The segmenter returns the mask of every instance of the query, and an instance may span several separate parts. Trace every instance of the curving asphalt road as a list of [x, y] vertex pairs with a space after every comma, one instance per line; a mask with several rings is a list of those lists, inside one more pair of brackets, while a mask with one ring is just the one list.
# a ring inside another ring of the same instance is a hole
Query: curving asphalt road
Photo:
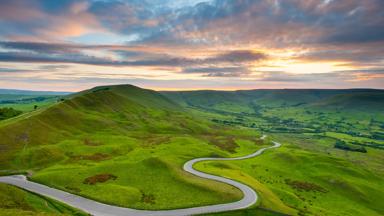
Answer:
[[[197, 158], [189, 161], [184, 164], [183, 169], [187, 172], [200, 177], [217, 181], [229, 184], [241, 190], [244, 195], [242, 199], [238, 201], [230, 203], [205, 206], [189, 208], [169, 210], [140, 210], [109, 205], [105, 204], [63, 191], [30, 181], [23, 175], [17, 175], [0, 177], [0, 182], [16, 186], [35, 193], [54, 199], [95, 216], [181, 216], [207, 213], [231, 211], [232, 210], [243, 209], [249, 207], [257, 202], [258, 196], [252, 188], [242, 183], [226, 178], [209, 174], [195, 170], [193, 166], [195, 163], [203, 161], [218, 161], [241, 160], [254, 157], [262, 154], [266, 149], [277, 148], [282, 145], [274, 141], [272, 146], [263, 148], [257, 151], [252, 154], [241, 157], [233, 158]], [[265, 139], [265, 135], [260, 138]]]

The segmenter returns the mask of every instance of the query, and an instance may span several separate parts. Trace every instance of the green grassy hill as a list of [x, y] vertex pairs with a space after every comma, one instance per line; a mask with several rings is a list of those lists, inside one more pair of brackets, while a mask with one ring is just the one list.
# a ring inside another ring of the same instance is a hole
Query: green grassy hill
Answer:
[[185, 105], [200, 106], [216, 106], [223, 103], [239, 103], [243, 105], [249, 106], [250, 103], [273, 107], [278, 106], [292, 106], [313, 105], [322, 104], [323, 106], [334, 105], [331, 103], [350, 103], [356, 106], [347, 107], [351, 109], [358, 107], [358, 102], [363, 102], [381, 105], [383, 104], [384, 90], [364, 89], [327, 90], [319, 89], [285, 89], [267, 90], [261, 89], [259, 90], [220, 91], [212, 91], [208, 90], [196, 91], [166, 92], [161, 92], [171, 99]]
[[156, 92], [149, 90], [141, 89], [137, 87], [127, 85], [121, 86], [99, 87], [72, 95], [62, 102], [50, 107], [42, 112], [32, 115], [27, 118], [7, 124], [0, 128], [0, 135], [2, 138], [0, 142], [0, 147], [3, 151], [1, 165], [3, 169], [10, 163], [7, 157], [27, 147], [53, 144], [72, 136], [75, 136], [82, 133], [93, 133], [99, 131], [111, 131], [124, 133], [128, 131], [164, 132], [192, 132], [202, 130], [198, 123], [191, 122], [188, 125], [188, 117], [183, 124], [180, 120], [183, 108]]
[[[0, 125], [0, 169], [3, 175], [15, 173], [27, 173], [32, 180], [64, 190], [104, 202], [122, 206], [146, 209], [167, 209], [196, 206], [234, 201], [241, 198], [241, 192], [228, 185], [195, 177], [182, 171], [182, 166], [185, 161], [198, 157], [211, 156], [229, 156], [238, 152], [249, 152], [240, 145], [245, 140], [251, 143], [252, 150], [262, 146], [258, 139], [260, 135], [257, 131], [236, 129], [218, 125], [190, 113], [184, 108], [157, 92], [128, 85], [99, 87], [68, 96], [65, 100], [55, 104], [46, 109], [23, 118], [18, 118]], [[281, 203], [277, 211], [289, 212], [293, 210]]]
[[[213, 91], [173, 92], [157, 92], [128, 85], [98, 87], [71, 95], [43, 109], [0, 122], [0, 174], [26, 173], [34, 181], [110, 204], [143, 209], [172, 209], [229, 202], [241, 199], [241, 193], [231, 186], [195, 177], [182, 171], [182, 165], [188, 160], [199, 157], [232, 157], [251, 153], [262, 147], [270, 144], [270, 140], [262, 141], [258, 139], [262, 131], [268, 133], [270, 138], [282, 142], [283, 147], [269, 151], [257, 158], [242, 161], [226, 162], [206, 162], [195, 165], [197, 169], [236, 179], [253, 187], [261, 197], [259, 203], [251, 209], [236, 211], [235, 215], [314, 215], [379, 215], [384, 209], [379, 201], [383, 199], [384, 170], [380, 136], [384, 122], [378, 109], [382, 92], [377, 90], [258, 90], [229, 92]], [[0, 196], [11, 201], [11, 205], [0, 205], [0, 214], [22, 214], [26, 211], [39, 212], [58, 212], [50, 208], [43, 208], [44, 198], [34, 197], [16, 188], [0, 185], [0, 194], [18, 193], [17, 197]], [[367, 149], [366, 153], [342, 150], [333, 147], [338, 140], [350, 145], [360, 145]], [[359, 104], [365, 100], [369, 108], [359, 109], [348, 109]], [[68, 215], [73, 210], [64, 210]], [[227, 215], [232, 213], [214, 214]]]
[[333, 96], [319, 101], [312, 104], [314, 107], [318, 107], [328, 109], [348, 110], [352, 110], [367, 112], [382, 112], [384, 105], [384, 91], [376, 91], [374, 92], [367, 92], [347, 93]]

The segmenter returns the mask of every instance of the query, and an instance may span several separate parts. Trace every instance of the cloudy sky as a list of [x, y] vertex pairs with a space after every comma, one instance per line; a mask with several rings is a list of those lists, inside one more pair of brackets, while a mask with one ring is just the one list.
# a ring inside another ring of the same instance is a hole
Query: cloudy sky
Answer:
[[21, 89], [75, 91], [99, 85], [128, 83], [148, 88], [165, 90], [180, 89], [245, 89], [268, 88], [384, 88], [384, 0], [175, 0], [0, 0], [0, 88], [16, 88]]

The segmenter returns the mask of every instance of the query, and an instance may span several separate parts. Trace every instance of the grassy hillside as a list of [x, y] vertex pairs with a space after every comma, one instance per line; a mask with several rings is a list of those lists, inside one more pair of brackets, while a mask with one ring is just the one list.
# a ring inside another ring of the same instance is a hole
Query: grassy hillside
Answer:
[[[384, 210], [379, 201], [384, 198], [383, 184], [384, 180], [383, 151], [384, 143], [382, 133], [384, 126], [384, 114], [381, 109], [384, 105], [384, 91], [378, 90], [356, 89], [352, 90], [257, 90], [228, 92], [220, 91], [166, 92], [162, 94], [176, 101], [187, 109], [196, 114], [221, 125], [252, 128], [266, 132], [283, 144], [282, 148], [275, 151], [267, 152], [264, 156], [244, 161], [226, 162], [208, 162], [197, 164], [197, 168], [216, 174], [223, 174], [254, 186], [261, 195], [263, 204], [268, 210], [270, 205], [263, 197], [275, 197], [268, 194], [268, 190], [272, 191], [285, 205], [298, 210], [298, 215], [380, 215]], [[274, 212], [260, 212], [260, 209], [236, 211], [238, 215], [266, 214], [279, 215]], [[335, 147], [338, 142], [342, 142], [353, 149], [364, 148], [366, 153], [340, 149]], [[277, 207], [278, 202], [272, 204]], [[227, 215], [221, 213], [217, 215]]]
[[384, 105], [384, 91], [377, 91], [373, 92], [369, 92], [347, 93], [333, 96], [314, 103], [313, 105], [328, 109], [330, 108], [340, 110], [354, 110], [366, 112], [381, 112]]
[[223, 91], [167, 92], [163, 92], [164, 95], [186, 107], [197, 110], [220, 115], [215, 119], [210, 119], [223, 124], [232, 125], [240, 125], [270, 132], [289, 132], [293, 133], [312, 132], [321, 133], [330, 132], [336, 132], [347, 133], [351, 135], [373, 139], [384, 139], [382, 132], [384, 125], [384, 114], [382, 110], [384, 106], [384, 90], [359, 89], [341, 90], [291, 90], [256, 90], [227, 92]]
[[[230, 156], [237, 153], [253, 151], [261, 145], [258, 139], [260, 135], [257, 131], [232, 128], [218, 125], [190, 114], [182, 107], [159, 93], [127, 85], [99, 87], [70, 96], [65, 100], [29, 117], [9, 122], [0, 126], [1, 166], [2, 174], [22, 172], [28, 173], [31, 179], [38, 182], [108, 203], [124, 206], [145, 209], [167, 209], [196, 206], [233, 201], [242, 198], [239, 190], [227, 185], [195, 177], [182, 171], [182, 164], [191, 158], [209, 156]], [[286, 206], [282, 211], [293, 211]], [[243, 148], [243, 142], [248, 142], [247, 146]]]
[[[242, 161], [224, 162], [204, 162], [196, 165], [197, 169], [242, 181], [255, 189], [262, 199], [251, 209], [213, 215], [279, 215], [283, 214], [296, 215], [380, 215], [384, 210], [379, 201], [383, 199], [384, 173], [382, 148], [384, 141], [380, 139], [383, 123], [381, 111], [377, 109], [381, 102], [381, 91], [371, 90], [263, 90], [230, 92], [210, 91], [180, 92], [157, 92], [128, 85], [98, 87], [74, 94], [44, 109], [0, 122], [0, 174], [25, 173], [34, 181], [107, 203], [142, 209], [168, 209], [206, 205], [234, 201], [241, 198], [241, 193], [236, 189], [227, 185], [195, 177], [182, 171], [182, 166], [185, 161], [198, 157], [232, 157], [249, 154], [262, 147], [270, 144], [270, 140], [262, 141], [258, 139], [262, 131], [267, 132], [272, 139], [280, 141], [284, 147], [269, 151], [257, 158]], [[354, 145], [366, 148], [366, 153], [343, 150], [333, 147], [342, 140], [346, 145]], [[362, 100], [369, 104], [368, 108], [354, 109]], [[0, 206], [0, 211], [16, 211], [17, 207], [10, 210]], [[37, 211], [49, 210], [31, 208]], [[11, 189], [22, 193], [19, 189]]]
[[[384, 97], [384, 90], [364, 89], [327, 90], [323, 89], [288, 89], [262, 90], [249, 90], [227, 91], [213, 91], [209, 90], [193, 91], [165, 92], [161, 92], [166, 96], [173, 100], [185, 105], [208, 107], [214, 107], [220, 104], [227, 103], [231, 104], [238, 103], [242, 106], [249, 106], [252, 104], [269, 107], [288, 106], [319, 105], [323, 105], [325, 106], [338, 103], [342, 104], [349, 103], [354, 105], [358, 105], [362, 102], [368, 103], [368, 105], [382, 105], [384, 104], [383, 100], [377, 100]], [[351, 109], [358, 108], [360, 106], [350, 107], [344, 106], [346, 108]]]

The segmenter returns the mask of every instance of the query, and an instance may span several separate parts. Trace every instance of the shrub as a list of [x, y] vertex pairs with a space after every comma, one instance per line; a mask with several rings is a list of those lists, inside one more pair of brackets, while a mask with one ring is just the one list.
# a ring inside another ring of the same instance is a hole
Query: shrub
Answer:
[[12, 108], [8, 108], [6, 107], [4, 108], [0, 108], [0, 120], [2, 120], [14, 117], [21, 114], [22, 112], [23, 111], [16, 110]]
[[336, 148], [344, 150], [351, 151], [366, 153], [367, 151], [364, 147], [360, 146], [352, 146], [347, 144], [343, 141], [337, 141], [335, 145], [333, 146]]

